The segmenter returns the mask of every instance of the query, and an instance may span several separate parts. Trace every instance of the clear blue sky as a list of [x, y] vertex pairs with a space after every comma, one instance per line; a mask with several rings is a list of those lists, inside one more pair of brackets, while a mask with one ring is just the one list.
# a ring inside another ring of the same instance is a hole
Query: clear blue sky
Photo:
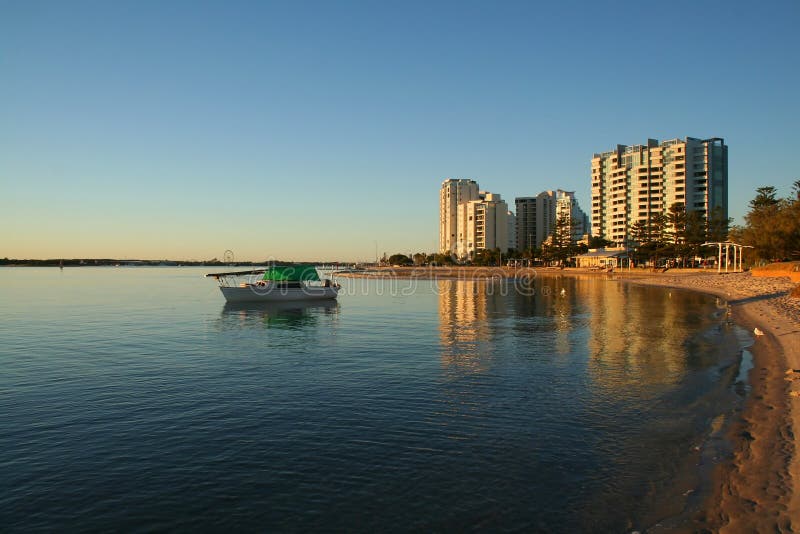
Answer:
[[800, 1], [756, 2], [704, 1], [678, 2], [386, 2], [0, 1], [0, 257], [121, 257], [209, 259], [231, 248], [239, 259], [371, 259], [378, 252], [434, 251], [438, 242], [438, 188], [446, 177], [472, 178], [507, 199], [557, 188], [576, 190], [582, 205], [588, 209], [591, 153], [655, 138], [723, 136], [730, 148], [730, 212], [739, 223], [756, 186], [771, 184], [785, 196], [799, 175]]

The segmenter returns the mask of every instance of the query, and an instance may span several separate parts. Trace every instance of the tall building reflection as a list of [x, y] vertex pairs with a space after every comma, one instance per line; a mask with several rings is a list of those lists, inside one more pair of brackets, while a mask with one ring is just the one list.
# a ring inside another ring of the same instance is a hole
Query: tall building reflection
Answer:
[[[570, 334], [574, 327], [573, 309], [576, 296], [574, 284], [561, 283], [556, 292], [551, 291], [550, 298], [552, 302], [552, 310], [553, 324], [555, 332], [555, 341], [554, 348], [556, 353], [560, 355], [565, 355], [570, 353]], [[545, 307], [545, 316], [547, 316]], [[569, 284], [569, 288], [565, 287]]]
[[[570, 353], [573, 341], [570, 337], [575, 327], [573, 319], [575, 297], [573, 287], [561, 294], [566, 278], [553, 279], [548, 282], [537, 282], [537, 287], [519, 285], [512, 280], [497, 281], [475, 280], [444, 280], [438, 282], [439, 294], [439, 328], [442, 360], [444, 364], [480, 370], [494, 357], [529, 357], [552, 353], [563, 355]], [[505, 348], [501, 352], [494, 352], [501, 345]]]
[[596, 381], [601, 383], [608, 374], [609, 365], [617, 368], [623, 365], [625, 373], [613, 372], [614, 382], [608, 387], [621, 387], [620, 379], [629, 385], [643, 382], [667, 384], [679, 381], [686, 371], [687, 361], [686, 343], [689, 335], [698, 326], [690, 324], [688, 309], [703, 309], [703, 296], [685, 293], [675, 294], [662, 288], [635, 286], [625, 283], [614, 284], [604, 280], [593, 280], [585, 283], [591, 305], [588, 351], [590, 376]]
[[682, 379], [690, 363], [687, 345], [702, 318], [691, 312], [701, 313], [707, 303], [704, 296], [615, 282], [595, 277], [542, 276], [536, 280], [534, 291], [522, 294], [511, 282], [444, 280], [438, 282], [440, 352], [443, 365], [454, 366], [474, 372], [485, 372], [494, 359], [508, 357], [534, 359], [560, 357], [565, 365], [576, 365], [576, 372], [585, 372], [588, 380], [608, 388], [635, 387], [639, 384], [671, 384]]
[[493, 354], [494, 337], [492, 317], [498, 315], [504, 306], [503, 297], [498, 283], [484, 280], [442, 280], [438, 282], [439, 300], [439, 328], [442, 360], [444, 364], [462, 367], [477, 372], [485, 370], [488, 358]]

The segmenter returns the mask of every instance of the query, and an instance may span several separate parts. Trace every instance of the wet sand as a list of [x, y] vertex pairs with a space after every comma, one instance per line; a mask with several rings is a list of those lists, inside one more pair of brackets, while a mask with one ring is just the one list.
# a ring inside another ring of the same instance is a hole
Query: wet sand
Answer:
[[690, 289], [713, 294], [727, 301], [735, 322], [753, 331], [756, 327], [764, 334], [756, 336], [751, 351], [755, 360], [750, 379], [752, 389], [744, 410], [728, 430], [733, 449], [731, 458], [717, 466], [712, 479], [712, 494], [703, 511], [694, 518], [693, 524], [685, 526], [687, 531], [740, 532], [796, 532], [800, 527], [800, 467], [794, 437], [800, 430], [800, 299], [788, 296], [795, 285], [787, 278], [754, 278], [749, 273], [713, 274], [696, 273], [672, 274], [668, 272], [658, 276], [637, 277], [633, 274], [619, 276], [636, 283]]
[[751, 392], [739, 417], [728, 425], [728, 437], [732, 447], [730, 457], [716, 466], [712, 478], [710, 495], [705, 505], [684, 525], [670, 531], [735, 533], [744, 532], [800, 532], [800, 458], [793, 437], [800, 433], [800, 299], [789, 295], [797, 285], [787, 277], [754, 277], [749, 273], [722, 273], [699, 270], [675, 270], [662, 273], [638, 269], [609, 272], [584, 269], [523, 269], [456, 267], [436, 268], [390, 268], [362, 273], [351, 273], [343, 276], [356, 276], [409, 278], [482, 279], [508, 277], [561, 275], [602, 277], [614, 281], [688, 289], [712, 294], [725, 301], [735, 322], [753, 332], [757, 328], [762, 334], [756, 336], [751, 351], [753, 355], [753, 368], [750, 373]]

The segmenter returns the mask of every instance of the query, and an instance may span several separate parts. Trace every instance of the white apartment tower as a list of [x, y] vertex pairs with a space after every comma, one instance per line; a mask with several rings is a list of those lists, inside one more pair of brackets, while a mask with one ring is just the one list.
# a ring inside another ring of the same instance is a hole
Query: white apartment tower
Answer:
[[439, 249], [440, 253], [449, 254], [456, 254], [457, 248], [458, 224], [457, 220], [459, 204], [479, 199], [479, 189], [476, 181], [467, 179], [448, 179], [443, 181], [440, 191], [440, 216]]
[[674, 203], [682, 204], [687, 211], [697, 211], [707, 218], [712, 210], [719, 208], [723, 217], [728, 217], [728, 160], [727, 147], [722, 138], [699, 139], [688, 137], [661, 142], [649, 138], [646, 145], [617, 145], [616, 149], [594, 155], [591, 163], [592, 203], [591, 228], [593, 236], [601, 236], [622, 246], [631, 235], [632, 226], [639, 221], [647, 222], [655, 214], [666, 214]]
[[556, 202], [555, 217], [557, 221], [561, 216], [565, 216], [572, 221], [572, 239], [579, 242], [590, 230], [590, 222], [588, 217], [582, 209], [580, 208], [574, 192], [570, 191], [557, 190], [556, 195]]
[[457, 210], [457, 230], [456, 253], [459, 258], [464, 259], [470, 258], [477, 250], [489, 250], [497, 248], [504, 253], [508, 251], [508, 232], [509, 228], [507, 203], [501, 199], [500, 195], [487, 192], [479, 192], [479, 199], [465, 202], [458, 205]]

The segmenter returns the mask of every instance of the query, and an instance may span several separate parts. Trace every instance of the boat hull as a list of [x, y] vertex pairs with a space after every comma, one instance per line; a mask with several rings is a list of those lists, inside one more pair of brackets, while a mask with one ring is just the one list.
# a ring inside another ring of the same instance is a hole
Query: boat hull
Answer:
[[269, 287], [267, 288], [251, 285], [244, 287], [219, 287], [227, 302], [283, 302], [308, 301], [336, 299], [338, 294], [338, 287], [315, 287], [291, 288]]

